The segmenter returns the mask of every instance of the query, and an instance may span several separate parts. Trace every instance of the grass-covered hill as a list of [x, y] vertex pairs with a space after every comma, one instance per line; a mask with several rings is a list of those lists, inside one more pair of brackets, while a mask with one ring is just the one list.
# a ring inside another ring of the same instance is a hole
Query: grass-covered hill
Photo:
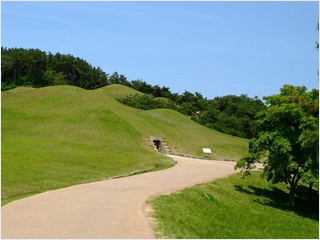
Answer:
[[140, 95], [144, 95], [143, 93], [136, 90], [130, 87], [124, 85], [118, 84], [111, 84], [113, 85], [109, 85], [96, 90], [97, 91], [101, 91], [106, 94], [113, 98], [118, 99], [124, 98], [128, 96], [137, 94]]
[[211, 157], [238, 160], [247, 150], [247, 140], [220, 133], [193, 122], [187, 117], [175, 111], [167, 109], [160, 109], [145, 111], [125, 106], [115, 99], [137, 93], [137, 91], [122, 85], [111, 85], [94, 90], [86, 90], [76, 87], [63, 85], [35, 89], [33, 88], [19, 87], [2, 93], [2, 204], [23, 197], [45, 191], [81, 183], [102, 180], [121, 175], [127, 175], [138, 172], [157, 170], [173, 166], [171, 159], [154, 151], [149, 136], [161, 136], [170, 149], [171, 153], [178, 153], [197, 156], [202, 156], [202, 147], [208, 147], [212, 149]]
[[[76, 86], [84, 89], [91, 90], [97, 89], [115, 84], [120, 84], [134, 89], [140, 92], [127, 98], [123, 98], [121, 102], [129, 106], [145, 110], [161, 108], [166, 108], [175, 110], [185, 115], [190, 116], [192, 120], [209, 128], [235, 136], [250, 139], [257, 134], [254, 122], [255, 115], [261, 110], [265, 110], [266, 106], [263, 101], [259, 100], [257, 97], [251, 98], [244, 94], [239, 96], [229, 95], [212, 99], [208, 99], [198, 92], [193, 93], [186, 91], [182, 94], [172, 93], [168, 87], [156, 85], [151, 85], [139, 79], [129, 81], [125, 75], [115, 72], [111, 74], [105, 72], [99, 67], [94, 67], [85, 60], [70, 54], [52, 53], [36, 49], [11, 48], [1, 47], [1, 91], [5, 91], [11, 89], [21, 86], [31, 86], [36, 88], [60, 85], [65, 85]], [[117, 85], [107, 89], [114, 97], [121, 97], [122, 93], [118, 96]], [[141, 92], [147, 94], [141, 96]]]

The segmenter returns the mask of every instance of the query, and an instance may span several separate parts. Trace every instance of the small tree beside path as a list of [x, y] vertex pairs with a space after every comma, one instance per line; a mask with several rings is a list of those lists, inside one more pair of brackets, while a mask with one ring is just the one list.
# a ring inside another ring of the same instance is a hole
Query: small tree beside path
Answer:
[[244, 176], [250, 173], [253, 168], [255, 163], [265, 159], [265, 164], [263, 176], [274, 183], [283, 182], [289, 184], [290, 193], [289, 194], [290, 206], [295, 209], [294, 194], [300, 180], [304, 181], [312, 187], [313, 184], [318, 184], [319, 170], [319, 90], [315, 89], [308, 92], [305, 86], [301, 86], [284, 85], [280, 90], [280, 94], [264, 97], [268, 108], [256, 115], [257, 135], [249, 143], [249, 153], [236, 163], [235, 169], [242, 169]]

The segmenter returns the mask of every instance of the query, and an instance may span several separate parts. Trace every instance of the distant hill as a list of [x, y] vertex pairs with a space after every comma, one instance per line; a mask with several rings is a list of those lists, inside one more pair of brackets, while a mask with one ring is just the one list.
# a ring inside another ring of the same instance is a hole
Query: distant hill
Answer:
[[97, 91], [101, 91], [116, 99], [120, 98], [124, 98], [130, 95], [139, 94], [139, 95], [143, 95], [144, 94], [130, 87], [124, 85], [118, 84], [111, 84], [113, 85], [109, 85], [96, 90]]
[[123, 176], [139, 172], [157, 170], [173, 166], [171, 159], [154, 151], [150, 136], [156, 136], [161, 137], [171, 153], [202, 156], [202, 148], [207, 147], [213, 149], [211, 157], [238, 160], [247, 150], [248, 140], [227, 135], [207, 128], [192, 121], [188, 117], [170, 109], [159, 109], [147, 111], [136, 109], [122, 104], [115, 99], [138, 92], [123, 85], [111, 85], [94, 90], [87, 90], [77, 87], [65, 85], [40, 88], [19, 87], [2, 93], [2, 197], [5, 202], [31, 194], [81, 183], [102, 180], [117, 176]]
[[[256, 97], [251, 99], [243, 93], [239, 96], [229, 95], [212, 99], [208, 99], [198, 92], [192, 93], [186, 90], [183, 94], [172, 93], [168, 87], [156, 85], [151, 85], [140, 79], [129, 81], [125, 75], [115, 72], [111, 74], [105, 72], [99, 67], [93, 66], [85, 60], [70, 54], [62, 54], [58, 52], [54, 54], [36, 49], [11, 48], [1, 47], [1, 92], [18, 87], [25, 86], [38, 88], [43, 87], [62, 85], [67, 85], [80, 87], [84, 89], [90, 90], [102, 88], [108, 92], [112, 97], [121, 98], [122, 103], [135, 108], [146, 110], [161, 108], [169, 108], [188, 116], [196, 122], [210, 128], [235, 136], [250, 139], [257, 134], [254, 122], [255, 116], [258, 112], [265, 109], [266, 105]], [[123, 88], [120, 92], [118, 89], [120, 84], [130, 88]], [[106, 86], [110, 86], [110, 88], [103, 88]]]

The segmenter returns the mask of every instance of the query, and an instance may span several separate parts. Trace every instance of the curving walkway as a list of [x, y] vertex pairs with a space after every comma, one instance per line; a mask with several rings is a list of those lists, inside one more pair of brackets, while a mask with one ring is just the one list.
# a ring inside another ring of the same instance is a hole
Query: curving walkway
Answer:
[[178, 162], [170, 169], [122, 178], [78, 185], [62, 189], [50, 191], [10, 203], [2, 207], [2, 238], [84, 238], [155, 238], [145, 213], [145, 201], [153, 195], [168, 194], [190, 186], [226, 176], [235, 173], [234, 166], [236, 162], [202, 160], [175, 156], [169, 156]]

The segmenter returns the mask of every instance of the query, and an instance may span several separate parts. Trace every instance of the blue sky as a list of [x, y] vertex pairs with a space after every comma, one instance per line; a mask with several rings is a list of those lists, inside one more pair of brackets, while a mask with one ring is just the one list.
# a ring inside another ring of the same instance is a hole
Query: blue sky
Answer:
[[37, 48], [45, 52], [69, 54], [84, 59], [94, 66], [100, 66], [108, 75], [116, 71], [126, 76], [129, 81], [140, 79], [150, 84], [169, 87], [172, 93], [199, 92], [209, 99], [219, 96], [246, 94], [250, 97], [276, 95], [284, 84], [304, 85], [309, 89], [318, 88], [319, 83], [317, 73], [319, 66], [319, 53], [315, 48], [315, 43], [319, 38], [317, 27], [319, 16], [319, 2], [147, 2], [1, 2], [1, 46], [8, 47]]

